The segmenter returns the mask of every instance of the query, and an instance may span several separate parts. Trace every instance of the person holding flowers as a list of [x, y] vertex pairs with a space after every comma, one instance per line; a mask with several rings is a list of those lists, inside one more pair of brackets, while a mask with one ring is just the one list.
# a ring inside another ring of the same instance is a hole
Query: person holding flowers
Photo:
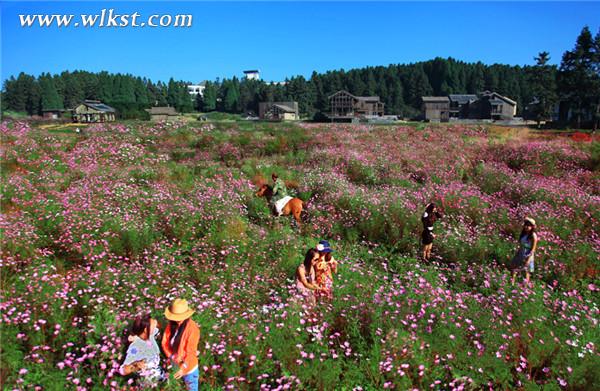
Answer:
[[322, 240], [318, 243], [316, 248], [319, 253], [319, 260], [315, 266], [315, 280], [320, 289], [317, 293], [317, 295], [329, 299], [333, 299], [333, 274], [337, 272], [337, 262], [332, 255], [333, 250], [328, 241]]
[[175, 299], [165, 311], [165, 316], [169, 322], [162, 339], [162, 347], [165, 354], [178, 368], [174, 376], [176, 379], [183, 378], [188, 391], [197, 391], [199, 375], [197, 352], [200, 335], [200, 330], [198, 326], [191, 318], [194, 310], [190, 309], [185, 299]]
[[129, 330], [128, 340], [130, 344], [127, 349], [126, 356], [124, 361], [120, 368], [120, 374], [124, 376], [135, 374], [138, 376], [138, 385], [142, 388], [152, 388], [157, 387], [159, 383], [165, 380], [165, 375], [160, 365], [160, 351], [156, 339], [159, 331], [157, 327], [157, 321], [151, 318], [150, 314], [136, 316]]
[[441, 212], [440, 214], [435, 203], [431, 202], [426, 207], [421, 219], [423, 225], [422, 238], [422, 243], [423, 247], [422, 254], [424, 261], [430, 260], [433, 243], [435, 236], [433, 233], [433, 226], [436, 220], [442, 217]]
[[534, 272], [534, 256], [539, 240], [535, 231], [536, 223], [534, 219], [530, 217], [526, 217], [524, 220], [522, 231], [519, 238], [519, 248], [512, 260], [510, 266], [512, 273], [512, 280], [511, 282], [514, 286], [517, 274], [520, 270], [525, 269], [526, 275], [526, 283], [529, 284], [530, 280], [530, 274]]
[[320, 258], [319, 253], [316, 249], [310, 248], [305, 255], [304, 262], [300, 265], [298, 267], [296, 271], [296, 288], [300, 294], [311, 304], [315, 304], [315, 294], [321, 289], [315, 282], [315, 271], [314, 267]]

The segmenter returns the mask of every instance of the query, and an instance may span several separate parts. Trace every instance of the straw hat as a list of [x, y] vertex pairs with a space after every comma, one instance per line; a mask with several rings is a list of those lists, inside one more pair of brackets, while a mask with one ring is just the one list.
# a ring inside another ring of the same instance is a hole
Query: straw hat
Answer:
[[536, 223], [534, 219], [530, 217], [526, 217], [524, 220], [524, 221], [529, 222], [532, 226], [536, 226]]
[[183, 299], [175, 299], [171, 304], [165, 311], [165, 316], [168, 320], [177, 321], [182, 321], [190, 317], [195, 311], [189, 308], [187, 300]]

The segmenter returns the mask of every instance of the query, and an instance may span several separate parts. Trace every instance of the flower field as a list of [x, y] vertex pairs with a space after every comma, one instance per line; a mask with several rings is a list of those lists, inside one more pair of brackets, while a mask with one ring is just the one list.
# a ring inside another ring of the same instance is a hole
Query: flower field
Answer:
[[[165, 326], [164, 309], [173, 298], [186, 297], [196, 311], [193, 317], [200, 327], [200, 389], [273, 390], [446, 390], [505, 389], [592, 390], [600, 385], [600, 142], [483, 126], [441, 125], [392, 126], [236, 123], [164, 123], [130, 122], [88, 126], [80, 133], [58, 127], [45, 129], [22, 121], [1, 123], [1, 320], [0, 386], [4, 389], [84, 390], [131, 389], [135, 383], [117, 373], [124, 356], [124, 329], [136, 314], [149, 310]], [[308, 307], [295, 297], [293, 278], [306, 250], [322, 239], [329, 239], [340, 265], [335, 280], [333, 301]], [[273, 218], [264, 199], [255, 197], [256, 186], [276, 171], [294, 193], [307, 202], [308, 218], [299, 230], [289, 218]], [[507, 266], [517, 247], [523, 217], [534, 216], [540, 241], [531, 286], [511, 285]], [[429, 201], [435, 201], [445, 214], [436, 224], [432, 263], [420, 261], [421, 212]], [[182, 390], [182, 383], [171, 379], [163, 389]]]

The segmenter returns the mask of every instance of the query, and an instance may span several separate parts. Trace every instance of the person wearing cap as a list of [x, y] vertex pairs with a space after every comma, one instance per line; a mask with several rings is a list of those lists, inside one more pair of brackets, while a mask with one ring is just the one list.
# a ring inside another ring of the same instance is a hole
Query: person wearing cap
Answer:
[[165, 311], [165, 317], [170, 321], [165, 330], [162, 341], [162, 347], [165, 354], [179, 369], [174, 376], [176, 379], [183, 378], [188, 390], [193, 391], [197, 391], [199, 374], [197, 352], [200, 336], [200, 331], [198, 325], [190, 318], [195, 311], [190, 309], [185, 299], [175, 299]]
[[534, 272], [534, 255], [537, 248], [538, 240], [539, 240], [537, 234], [535, 233], [536, 223], [534, 219], [530, 217], [525, 217], [522, 230], [519, 240], [519, 248], [516, 254], [511, 261], [510, 268], [512, 272], [512, 279], [511, 283], [514, 285], [518, 271], [525, 269], [526, 273], [526, 283], [529, 284], [530, 280], [530, 274]]
[[333, 298], [333, 274], [337, 272], [337, 262], [332, 255], [333, 250], [328, 241], [322, 240], [317, 244], [316, 248], [319, 253], [319, 259], [315, 267], [315, 283], [321, 288], [315, 293], [319, 296], [331, 299]]

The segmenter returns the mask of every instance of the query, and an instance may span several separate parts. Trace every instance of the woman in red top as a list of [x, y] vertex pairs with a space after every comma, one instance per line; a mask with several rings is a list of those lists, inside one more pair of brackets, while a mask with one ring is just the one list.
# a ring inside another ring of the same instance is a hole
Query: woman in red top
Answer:
[[317, 246], [317, 250], [319, 253], [319, 260], [315, 266], [315, 283], [321, 288], [317, 291], [317, 295], [330, 300], [333, 299], [333, 274], [337, 272], [337, 262], [332, 255], [333, 250], [330, 246], [329, 242], [325, 240], [321, 240]]
[[175, 299], [165, 311], [165, 317], [170, 321], [164, 333], [161, 345], [167, 357], [179, 368], [174, 376], [176, 379], [183, 378], [189, 391], [197, 391], [199, 374], [197, 353], [200, 335], [200, 331], [198, 325], [190, 318], [194, 312], [190, 307], [185, 299]]

